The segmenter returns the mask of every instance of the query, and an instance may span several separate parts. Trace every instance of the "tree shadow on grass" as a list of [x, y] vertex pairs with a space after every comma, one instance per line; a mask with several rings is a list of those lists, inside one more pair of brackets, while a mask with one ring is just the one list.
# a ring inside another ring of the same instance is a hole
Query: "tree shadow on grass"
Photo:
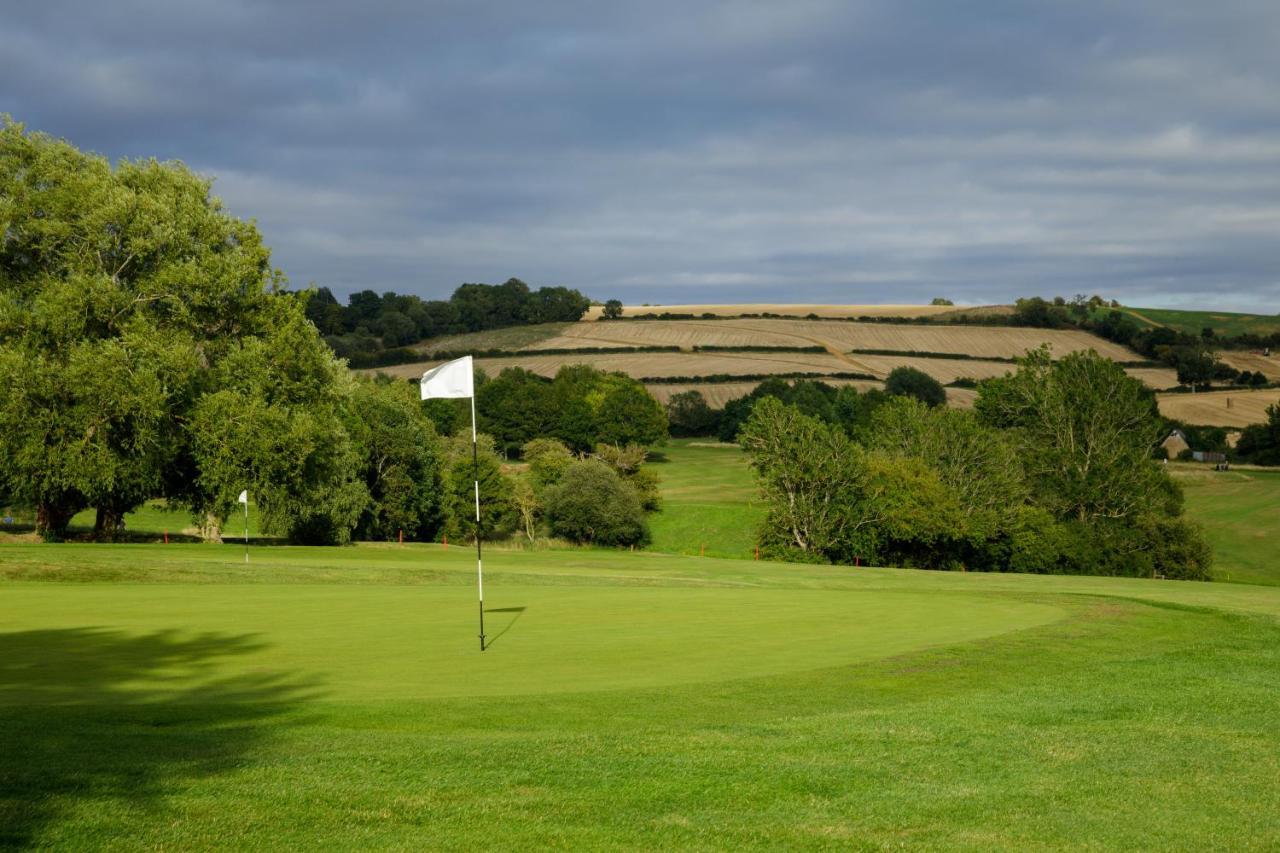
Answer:
[[[0, 848], [40, 845], [42, 835], [81, 803], [93, 802], [98, 810], [158, 809], [165, 795], [184, 782], [222, 772], [243, 763], [253, 749], [269, 736], [272, 720], [317, 694], [316, 685], [276, 671], [225, 676], [225, 659], [259, 651], [267, 645], [251, 635], [185, 635], [172, 630], [139, 636], [97, 627], [0, 633]], [[80, 841], [98, 847], [110, 839], [94, 838]]]

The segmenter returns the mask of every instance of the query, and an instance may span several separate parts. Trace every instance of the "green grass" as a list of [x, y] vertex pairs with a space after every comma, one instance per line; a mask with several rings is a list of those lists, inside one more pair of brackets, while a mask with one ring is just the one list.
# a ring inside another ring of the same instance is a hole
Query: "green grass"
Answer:
[[1216, 472], [1204, 465], [1175, 465], [1175, 475], [1183, 486], [1188, 515], [1203, 526], [1213, 547], [1215, 556], [1214, 575], [1216, 579], [1259, 584], [1280, 585], [1280, 471], [1239, 470]]
[[[333, 549], [252, 545], [248, 565], [235, 544], [0, 544], [0, 845], [82, 849], [355, 849], [696, 848], [1197, 849], [1280, 846], [1280, 728], [1276, 724], [1280, 663], [1280, 586], [786, 565], [747, 559], [759, 510], [741, 451], [678, 440], [653, 465], [663, 478], [664, 510], [654, 519], [655, 547], [669, 552], [485, 550], [488, 652], [477, 651], [474, 553], [466, 547], [378, 544]], [[1204, 522], [1233, 581], [1280, 578], [1268, 537], [1280, 521], [1280, 473], [1215, 473], [1176, 465], [1192, 514]], [[147, 507], [130, 527], [168, 523], [159, 507]], [[690, 557], [701, 544], [732, 559]]]
[[1198, 336], [1205, 327], [1213, 328], [1218, 336], [1231, 336], [1249, 333], [1256, 334], [1269, 334], [1280, 330], [1280, 315], [1267, 315], [1227, 312], [1125, 307], [1121, 309], [1139, 319]]
[[675, 439], [660, 449], [650, 467], [661, 477], [662, 508], [660, 512], [651, 518], [652, 549], [670, 553], [747, 558], [753, 555], [756, 529], [763, 516], [763, 508], [758, 501], [754, 479], [742, 451], [736, 445], [718, 445], [709, 439]]
[[[171, 542], [184, 541], [195, 541], [200, 538], [190, 514], [184, 510], [171, 508], [163, 500], [153, 500], [145, 503], [136, 510], [125, 515], [125, 538], [162, 541], [167, 533]], [[13, 525], [0, 525], [0, 536], [9, 533], [29, 533], [34, 528], [34, 518], [30, 511], [13, 508], [2, 508], [0, 517], [13, 517]], [[74, 516], [68, 528], [69, 538], [83, 538], [92, 533], [95, 521], [95, 511], [90, 508]], [[230, 519], [227, 527], [223, 532], [229, 543], [242, 538], [245, 530], [243, 514]], [[248, 515], [248, 536], [253, 539], [261, 536], [258, 512], [251, 502]]]
[[1273, 847], [1280, 842], [1275, 701], [1280, 653], [1280, 590], [1240, 585], [846, 569], [614, 552], [495, 552], [488, 556], [491, 651], [475, 650], [471, 553], [457, 547], [254, 548], [248, 568], [217, 545], [0, 545], [0, 837], [11, 844], [74, 848], [195, 848], [458, 849], [715, 847], [1142, 848]]

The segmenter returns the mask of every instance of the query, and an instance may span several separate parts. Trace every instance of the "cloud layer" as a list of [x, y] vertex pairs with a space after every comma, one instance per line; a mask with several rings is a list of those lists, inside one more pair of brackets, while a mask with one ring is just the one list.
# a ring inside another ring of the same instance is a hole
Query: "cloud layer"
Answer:
[[1280, 311], [1280, 5], [1249, 0], [1079, 0], [1070, 4], [972, 3], [915, 0], [605, 4], [594, 2], [289, 2], [125, 0], [92, 4], [48, 1], [7, 10], [0, 38], [0, 112], [109, 156], [176, 158], [217, 177], [216, 190], [239, 216], [256, 217], [281, 266], [298, 287], [314, 280], [341, 293], [369, 287], [440, 296], [464, 281], [499, 281], [511, 275], [633, 301], [909, 301], [944, 295], [963, 302], [997, 301], [1021, 294], [1099, 292], [1132, 303]]

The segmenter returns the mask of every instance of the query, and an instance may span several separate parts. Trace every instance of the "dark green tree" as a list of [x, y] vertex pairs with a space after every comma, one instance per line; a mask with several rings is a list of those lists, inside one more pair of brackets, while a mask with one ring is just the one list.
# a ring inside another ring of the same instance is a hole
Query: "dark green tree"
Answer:
[[547, 518], [552, 534], [574, 542], [604, 545], [639, 545], [648, 542], [648, 532], [640, 502], [633, 488], [608, 466], [597, 460], [586, 460], [573, 463], [565, 469], [558, 484], [548, 490], [546, 505]]
[[718, 428], [718, 413], [709, 406], [701, 392], [695, 389], [672, 395], [666, 406], [671, 434], [675, 436], [702, 436], [715, 435]]
[[419, 541], [434, 540], [442, 522], [443, 510], [440, 499], [443, 474], [442, 447], [431, 422], [423, 413], [414, 388], [406, 383], [382, 379], [357, 381], [348, 408], [349, 427], [361, 456], [361, 478], [370, 496], [355, 528], [356, 539], [395, 540], [402, 532], [406, 538]]
[[930, 406], [940, 406], [946, 403], [946, 390], [937, 380], [920, 370], [907, 366], [902, 366], [891, 371], [886, 379], [884, 392], [890, 396], [905, 396], [913, 398]]

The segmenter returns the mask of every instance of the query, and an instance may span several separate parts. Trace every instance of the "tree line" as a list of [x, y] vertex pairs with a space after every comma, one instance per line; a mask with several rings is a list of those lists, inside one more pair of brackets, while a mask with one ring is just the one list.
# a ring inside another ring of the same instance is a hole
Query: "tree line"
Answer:
[[[209, 538], [238, 510], [237, 495], [246, 488], [259, 509], [263, 531], [299, 543], [336, 544], [353, 540], [473, 535], [470, 438], [452, 401], [421, 402], [409, 382], [359, 378], [329, 349], [309, 315], [308, 294], [289, 292], [254, 224], [231, 217], [211, 194], [211, 182], [177, 163], [146, 160], [112, 163], [6, 119], [0, 127], [0, 364], [7, 388], [0, 402], [0, 505], [33, 509], [38, 533], [48, 541], [63, 538], [73, 515], [92, 508], [97, 539], [116, 538], [127, 513], [155, 497], [187, 510]], [[480, 416], [495, 429], [516, 423], [501, 404], [508, 386], [542, 394], [532, 409], [556, 420], [566, 444], [616, 476], [605, 487], [651, 507], [653, 490], [635, 462], [634, 443], [658, 441], [666, 434], [665, 412], [636, 381], [583, 368], [548, 381], [504, 376], [480, 383]], [[555, 317], [585, 310], [582, 299], [510, 284], [494, 287], [465, 285], [451, 302], [466, 329], [494, 322], [525, 322], [539, 304]], [[507, 535], [517, 527], [517, 483], [488, 438], [479, 459], [487, 512], [480, 535]], [[550, 520], [568, 517], [549, 493], [539, 493]], [[515, 427], [498, 432], [505, 449]]]
[[768, 377], [747, 394], [729, 401], [722, 409], [713, 409], [700, 391], [694, 389], [672, 395], [666, 406], [670, 433], [676, 437], [715, 436], [726, 442], [736, 441], [739, 431], [760, 399], [773, 398], [793, 407], [802, 413], [852, 433], [866, 425], [877, 408], [891, 398], [901, 396], [910, 397], [932, 408], [946, 403], [946, 389], [929, 375], [915, 368], [904, 366], [895, 369], [886, 378], [884, 387], [860, 391], [852, 385], [834, 386], [821, 380], [800, 378], [791, 381], [779, 376]]
[[350, 295], [344, 307], [326, 286], [318, 288], [307, 302], [306, 315], [320, 331], [331, 348], [344, 359], [374, 361], [373, 354], [402, 347], [428, 338], [507, 327], [552, 322], [575, 322], [590, 308], [591, 301], [577, 290], [561, 287], [543, 287], [533, 290], [523, 281], [513, 277], [500, 285], [469, 283], [460, 285], [447, 300], [424, 300], [417, 296], [387, 292], [380, 295], [369, 288]]
[[1182, 492], [1151, 454], [1164, 429], [1149, 393], [1118, 366], [1092, 352], [1073, 354], [1054, 362], [1045, 348], [1028, 355], [1015, 374], [981, 383], [974, 411], [932, 407], [904, 394], [880, 402], [866, 418], [828, 419], [771, 395], [759, 398], [737, 436], [749, 456], [768, 506], [768, 517], [758, 537], [763, 554], [788, 560], [1001, 571], [1207, 578], [1212, 555], [1198, 528], [1182, 515]]
[[1118, 303], [1108, 303], [1098, 296], [1086, 298], [1080, 294], [1069, 301], [1059, 296], [1050, 301], [1037, 297], [1017, 300], [1010, 320], [1012, 324], [1050, 329], [1077, 328], [1134, 350], [1144, 356], [1173, 368], [1180, 383], [1194, 388], [1218, 381], [1253, 387], [1266, 385], [1271, 380], [1261, 372], [1240, 371], [1220, 361], [1214, 349], [1280, 345], [1280, 334], [1272, 344], [1265, 335], [1219, 336], [1209, 327], [1198, 336], [1161, 326], [1142, 326], [1131, 316], [1117, 309]]

